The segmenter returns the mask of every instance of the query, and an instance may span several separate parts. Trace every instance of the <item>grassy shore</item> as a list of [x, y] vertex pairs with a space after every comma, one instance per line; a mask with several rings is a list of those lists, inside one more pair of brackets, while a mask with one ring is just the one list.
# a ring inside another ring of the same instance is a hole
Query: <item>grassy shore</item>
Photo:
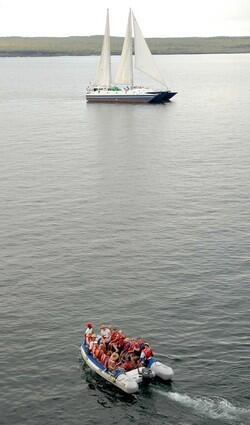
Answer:
[[[62, 37], [58, 38], [54, 37], [0, 37], [0, 56], [73, 56], [100, 55], [103, 36], [84, 36], [82, 37]], [[153, 38], [147, 39], [148, 44], [153, 54], [194, 54], [229, 53], [250, 53], [250, 36], [248, 37], [215, 37], [201, 38], [197, 37], [193, 38]], [[120, 54], [122, 46], [123, 38], [119, 37], [111, 37], [111, 44], [112, 54]]]

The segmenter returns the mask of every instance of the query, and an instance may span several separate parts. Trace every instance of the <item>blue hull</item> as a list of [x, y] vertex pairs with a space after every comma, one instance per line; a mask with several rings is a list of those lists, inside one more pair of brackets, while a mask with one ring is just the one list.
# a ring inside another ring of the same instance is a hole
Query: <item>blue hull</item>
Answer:
[[163, 92], [159, 91], [161, 92], [148, 92], [151, 94], [155, 94], [155, 97], [148, 103], [165, 103], [170, 101], [170, 99], [174, 97], [177, 93], [178, 92], [173, 92], [169, 91]]

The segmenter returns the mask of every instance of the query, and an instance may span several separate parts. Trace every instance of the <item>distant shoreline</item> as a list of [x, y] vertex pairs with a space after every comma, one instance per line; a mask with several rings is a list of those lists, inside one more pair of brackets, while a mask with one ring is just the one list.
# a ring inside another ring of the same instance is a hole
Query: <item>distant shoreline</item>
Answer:
[[[95, 36], [57, 37], [0, 37], [0, 57], [35, 57], [68, 56], [95, 56], [100, 54], [102, 43], [102, 36]], [[196, 37], [174, 38], [151, 38], [147, 39], [148, 44], [153, 54], [165, 55], [188, 54], [223, 54], [250, 53], [250, 36], [236, 37], [227, 37]], [[111, 37], [111, 47], [112, 55], [119, 55], [122, 49], [123, 37]]]

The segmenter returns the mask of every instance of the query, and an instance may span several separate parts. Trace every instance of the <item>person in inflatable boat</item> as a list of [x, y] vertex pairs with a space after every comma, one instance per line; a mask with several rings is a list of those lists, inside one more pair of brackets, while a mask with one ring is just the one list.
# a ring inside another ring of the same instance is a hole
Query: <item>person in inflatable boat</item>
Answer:
[[108, 348], [108, 347], [110, 340], [111, 336], [111, 332], [110, 328], [106, 326], [103, 323], [100, 327], [100, 334], [102, 338], [103, 343], [105, 343], [106, 347], [107, 350]]
[[97, 341], [96, 340], [96, 334], [92, 333], [89, 337], [88, 341], [88, 345], [89, 351], [93, 352], [92, 351], [94, 346], [94, 343], [95, 345]]
[[111, 371], [115, 371], [115, 370], [117, 367], [119, 360], [119, 354], [116, 352], [114, 352], [110, 357], [108, 363], [108, 369]]
[[126, 372], [137, 368], [138, 366], [138, 362], [136, 358], [134, 356], [128, 355], [126, 359], [122, 364], [121, 362], [121, 366]]
[[112, 331], [109, 345], [111, 350], [116, 352], [121, 353], [122, 350], [124, 345], [125, 336], [120, 329], [117, 331], [116, 329]]
[[84, 340], [86, 344], [89, 344], [89, 342], [93, 333], [93, 327], [92, 323], [88, 322], [85, 326], [86, 326], [84, 337]]
[[140, 345], [141, 351], [140, 358], [139, 360], [140, 364], [146, 367], [148, 366], [149, 360], [153, 357], [153, 353], [151, 348], [150, 348], [149, 344], [145, 343], [144, 343]]

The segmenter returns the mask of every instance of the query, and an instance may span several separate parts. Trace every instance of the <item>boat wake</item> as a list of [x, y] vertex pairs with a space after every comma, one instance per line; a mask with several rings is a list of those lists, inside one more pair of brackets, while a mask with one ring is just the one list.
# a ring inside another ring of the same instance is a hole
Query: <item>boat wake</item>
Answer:
[[167, 397], [172, 400], [184, 406], [194, 409], [194, 411], [202, 416], [208, 417], [212, 419], [221, 419], [236, 420], [243, 419], [243, 417], [249, 417], [250, 409], [239, 408], [235, 406], [225, 399], [218, 397], [211, 398], [205, 397], [191, 397], [186, 394], [182, 394], [175, 392], [166, 392], [159, 390], [155, 390], [160, 394]]

